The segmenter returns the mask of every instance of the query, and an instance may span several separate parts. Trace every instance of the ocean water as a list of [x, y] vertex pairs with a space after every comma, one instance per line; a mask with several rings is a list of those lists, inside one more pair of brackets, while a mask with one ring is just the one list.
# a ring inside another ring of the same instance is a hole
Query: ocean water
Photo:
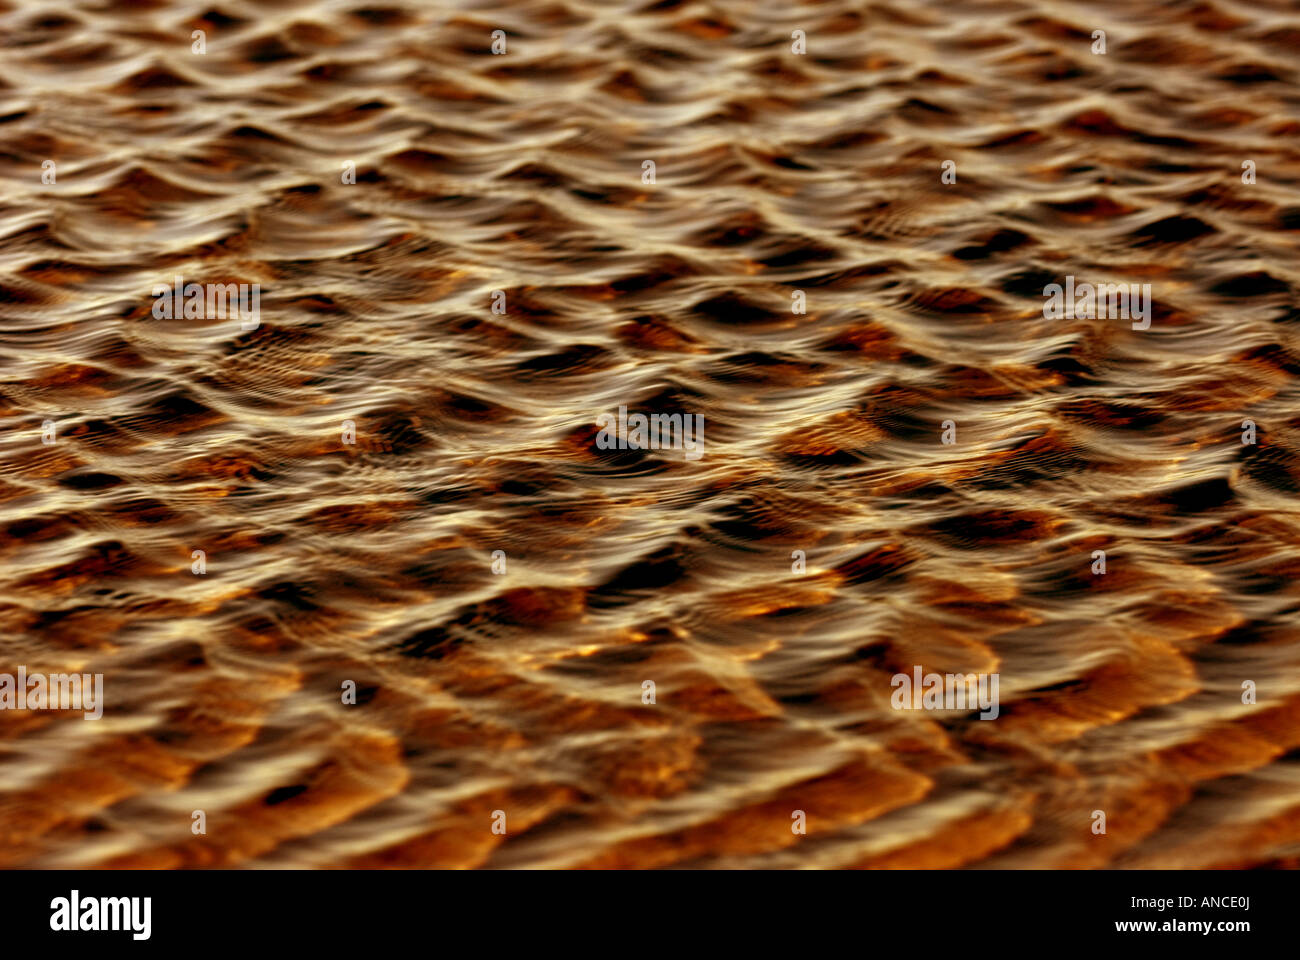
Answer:
[[[1281, 2], [595, 2], [0, 2], [0, 670], [103, 675], [103, 713], [0, 709], [0, 867], [989, 868], [1295, 867], [1300, 860], [1300, 270], [1300, 9]], [[896, 708], [894, 677], [916, 671], [999, 677], [999, 714]], [[703, 417], [699, 451], [603, 448], [597, 418], [626, 411]], [[1068, 281], [1149, 290], [1148, 319], [1045, 314], [1045, 287]], [[257, 287], [257, 321], [154, 311], [176, 279]]]

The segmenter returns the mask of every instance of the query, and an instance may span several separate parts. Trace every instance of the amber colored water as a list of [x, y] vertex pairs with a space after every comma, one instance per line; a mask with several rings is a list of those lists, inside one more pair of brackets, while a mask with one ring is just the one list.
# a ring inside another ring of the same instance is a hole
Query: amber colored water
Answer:
[[[0, 711], [0, 867], [1294, 867], [1300, 859], [1300, 191], [1300, 11], [1282, 2], [594, 2], [72, 2], [56, 5], [0, 0], [0, 670], [103, 673], [108, 706], [98, 722], [61, 712]], [[618, 408], [704, 415], [705, 455], [597, 449], [595, 418]], [[923, 670], [1000, 675], [1001, 716], [892, 709], [890, 677]], [[1044, 319], [1042, 288], [1066, 278], [1152, 285], [1151, 328], [1116, 319]], [[261, 326], [153, 317], [152, 286], [187, 281], [261, 284]], [[507, 32], [507, 54], [490, 53], [492, 30]]]

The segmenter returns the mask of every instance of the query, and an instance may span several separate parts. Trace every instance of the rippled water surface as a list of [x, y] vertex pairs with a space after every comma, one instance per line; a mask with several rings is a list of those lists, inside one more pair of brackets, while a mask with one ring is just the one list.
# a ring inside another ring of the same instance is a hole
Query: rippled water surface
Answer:
[[[0, 711], [0, 867], [1238, 867], [1300, 863], [1300, 272], [1300, 11], [1280, 2], [546, 2], [13, 2], [0, 3], [0, 670], [103, 673], [107, 708], [98, 722], [64, 712]], [[914, 670], [999, 674], [1001, 715], [892, 710], [890, 677]], [[596, 418], [619, 408], [704, 415], [705, 453], [598, 449]], [[1119, 319], [1044, 319], [1043, 286], [1066, 279], [1151, 285], [1150, 329]], [[186, 281], [261, 285], [261, 323], [154, 318], [153, 286]]]

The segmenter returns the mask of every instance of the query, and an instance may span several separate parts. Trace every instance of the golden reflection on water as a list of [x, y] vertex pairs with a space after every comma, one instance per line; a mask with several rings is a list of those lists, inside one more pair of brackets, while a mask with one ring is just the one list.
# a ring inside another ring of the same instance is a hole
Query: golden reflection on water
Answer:
[[[96, 2], [53, 8], [0, 0], [0, 326], [0, 670], [103, 673], [105, 717], [0, 710], [0, 866], [615, 867], [1295, 867], [1300, 846], [1300, 514], [1297, 271], [1300, 16], [1286, 3], [615, 3], [527, 0], [506, 5]], [[892, 709], [890, 677], [914, 670], [1000, 675], [1000, 716]], [[704, 455], [598, 448], [596, 417], [619, 408], [704, 415]], [[173, 279], [261, 285], [261, 324], [155, 318], [150, 290]], [[1043, 287], [1067, 278], [1151, 286], [1151, 328], [1112, 319], [1044, 319]]]

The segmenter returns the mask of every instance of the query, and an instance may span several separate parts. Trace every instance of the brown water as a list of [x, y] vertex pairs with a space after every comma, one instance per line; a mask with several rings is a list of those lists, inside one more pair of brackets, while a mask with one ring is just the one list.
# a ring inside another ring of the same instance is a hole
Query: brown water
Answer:
[[[1241, 867], [1300, 863], [1300, 309], [1295, 294], [1300, 203], [1300, 11], [1280, 2], [601, 3], [577, 0], [454, 7], [438, 3], [0, 3], [0, 670], [104, 673], [104, 719], [60, 712], [0, 711], [0, 866]], [[1002, 715], [892, 710], [890, 677], [924, 671], [999, 673]], [[242, 333], [231, 321], [154, 319], [152, 286], [187, 281], [261, 284], [261, 327]], [[704, 415], [705, 452], [598, 450], [595, 418], [619, 408]], [[1120, 319], [1044, 319], [1042, 288], [1065, 279], [1152, 285], [1151, 329]], [[507, 32], [507, 54], [490, 54], [492, 29]]]

